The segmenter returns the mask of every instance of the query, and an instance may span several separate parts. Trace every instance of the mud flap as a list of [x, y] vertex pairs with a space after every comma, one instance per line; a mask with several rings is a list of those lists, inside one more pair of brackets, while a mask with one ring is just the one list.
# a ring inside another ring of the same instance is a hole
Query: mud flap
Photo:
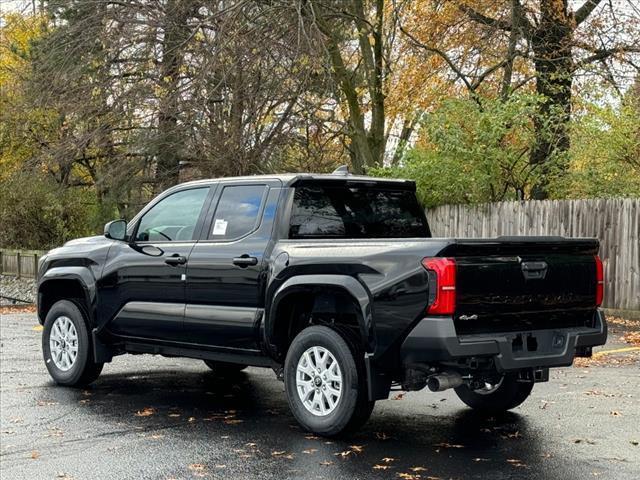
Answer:
[[107, 363], [112, 361], [113, 355], [113, 350], [108, 346], [103, 343], [99, 338], [97, 334], [97, 330], [98, 329], [94, 328], [91, 333], [92, 337], [93, 355], [95, 363]]
[[364, 359], [365, 363], [367, 379], [367, 385], [369, 401], [379, 400], [388, 398], [391, 386], [392, 379], [389, 373], [381, 371], [371, 364], [370, 355], [366, 354]]

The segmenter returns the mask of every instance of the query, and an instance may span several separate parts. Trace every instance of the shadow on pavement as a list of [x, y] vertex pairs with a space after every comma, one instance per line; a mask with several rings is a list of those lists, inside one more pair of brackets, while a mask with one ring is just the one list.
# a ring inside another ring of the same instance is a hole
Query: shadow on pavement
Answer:
[[468, 409], [425, 404], [410, 400], [379, 402], [370, 421], [360, 432], [347, 439], [325, 439], [303, 432], [289, 412], [282, 384], [272, 376], [241, 372], [233, 377], [221, 378], [211, 372], [183, 371], [166, 369], [134, 374], [105, 374], [86, 390], [54, 389], [58, 402], [80, 402], [87, 414], [100, 417], [100, 421], [124, 426], [124, 432], [130, 431], [186, 450], [191, 445], [211, 444], [210, 458], [202, 457], [203, 468], [213, 476], [217, 467], [242, 464], [244, 471], [290, 478], [344, 476], [366, 478], [479, 478], [483, 477], [572, 478], [572, 472], [564, 470], [562, 459], [553, 457], [545, 451], [545, 433], [531, 429], [526, 418], [516, 413], [507, 413], [499, 417], [483, 417]]

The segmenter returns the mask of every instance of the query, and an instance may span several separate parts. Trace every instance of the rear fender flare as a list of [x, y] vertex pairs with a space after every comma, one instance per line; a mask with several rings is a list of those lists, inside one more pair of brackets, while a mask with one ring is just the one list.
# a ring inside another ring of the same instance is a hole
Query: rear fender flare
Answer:
[[[290, 278], [283, 283], [274, 294], [265, 317], [265, 345], [271, 350], [271, 344], [269, 340], [273, 338], [276, 321], [275, 313], [280, 303], [284, 298], [298, 290], [310, 287], [333, 287], [345, 291], [356, 303], [359, 308], [359, 327], [364, 349], [368, 352], [373, 352], [375, 345], [375, 341], [373, 329], [372, 302], [371, 294], [365, 286], [355, 278], [347, 275], [317, 274], [319, 275], [301, 275]], [[272, 351], [271, 355], [277, 353]]]

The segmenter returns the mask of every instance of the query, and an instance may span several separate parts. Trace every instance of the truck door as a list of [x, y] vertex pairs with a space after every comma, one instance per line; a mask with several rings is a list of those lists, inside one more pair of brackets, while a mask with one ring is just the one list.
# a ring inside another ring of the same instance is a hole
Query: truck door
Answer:
[[277, 203], [281, 190], [281, 181], [260, 179], [255, 181], [230, 181], [221, 183], [210, 208], [201, 238], [192, 250], [187, 267], [185, 325], [186, 334], [192, 343], [227, 349], [258, 351], [259, 315], [264, 307], [263, 297], [266, 266], [262, 260], [271, 240]]
[[99, 284], [101, 312], [109, 321], [107, 328], [111, 333], [121, 336], [160, 340], [184, 341], [183, 317], [185, 305], [185, 276], [188, 257], [199, 235], [208, 205], [209, 185], [184, 189], [166, 196], [149, 207], [139, 220], [129, 242], [114, 242], [105, 265], [104, 275]]

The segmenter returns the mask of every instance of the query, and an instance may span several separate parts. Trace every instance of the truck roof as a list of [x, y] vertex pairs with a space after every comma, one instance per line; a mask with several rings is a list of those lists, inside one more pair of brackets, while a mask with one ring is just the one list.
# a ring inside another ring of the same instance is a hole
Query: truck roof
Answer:
[[285, 186], [292, 186], [301, 181], [318, 181], [322, 182], [339, 181], [385, 184], [394, 184], [398, 186], [407, 186], [415, 188], [415, 182], [411, 180], [401, 179], [394, 179], [382, 177], [375, 177], [334, 172], [330, 174], [304, 173], [290, 173], [228, 177], [205, 179], [187, 182], [180, 184], [180, 186], [197, 185], [209, 184], [219, 181], [252, 181], [262, 179], [276, 179], [282, 181]]

